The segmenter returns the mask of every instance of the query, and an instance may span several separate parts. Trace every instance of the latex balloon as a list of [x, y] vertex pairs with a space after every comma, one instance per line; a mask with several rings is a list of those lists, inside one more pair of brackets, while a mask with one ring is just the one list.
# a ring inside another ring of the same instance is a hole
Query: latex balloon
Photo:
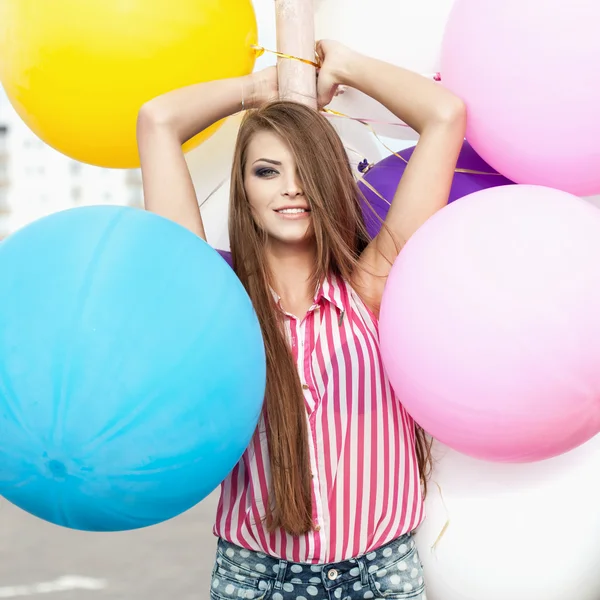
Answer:
[[596, 196], [594, 196], [583, 198], [588, 201], [595, 206], [600, 208], [600, 195]]
[[[441, 45], [446, 22], [454, 0], [432, 0], [425, 2], [399, 2], [395, 0], [375, 0], [369, 3], [359, 0], [321, 0], [316, 8], [315, 19], [315, 30], [317, 39], [334, 39], [346, 44], [360, 52], [431, 77], [440, 69]], [[399, 124], [399, 120], [380, 104], [355, 90], [349, 89], [346, 93], [334, 99], [330, 108], [352, 116]], [[416, 133], [410, 129], [396, 125], [374, 124], [375, 130], [383, 135], [400, 139], [416, 139]]]
[[390, 381], [406, 409], [425, 430], [454, 449], [474, 457], [501, 462], [527, 462], [553, 457], [579, 446], [600, 431], [600, 311], [600, 269], [600, 212], [586, 201], [554, 189], [535, 186], [509, 185], [480, 190], [440, 210], [409, 239], [393, 266], [384, 291], [379, 324], [382, 356]]
[[266, 370], [261, 330], [252, 305], [238, 278], [211, 247], [191, 232], [152, 213], [123, 207], [94, 206], [60, 212], [26, 226], [0, 243], [0, 458], [0, 495], [28, 512], [56, 524], [82, 530], [113, 531], [146, 527], [173, 517], [194, 506], [217, 487], [241, 457], [254, 432], [263, 404]]
[[600, 37], [596, 28], [600, 18], [600, 3], [596, 0], [574, 0], [568, 3], [563, 0], [457, 0], [449, 19], [443, 45], [442, 82], [465, 101], [468, 109], [467, 138], [479, 154], [491, 165], [505, 176], [518, 183], [543, 185], [563, 190], [579, 196], [587, 196], [600, 193], [600, 120], [597, 115], [600, 102], [600, 77], [589, 75], [600, 73]]
[[[579, 600], [597, 600], [600, 596], [600, 572], [597, 565], [600, 552], [600, 436], [596, 436], [577, 449], [553, 459], [536, 463], [513, 465], [484, 462], [459, 454], [438, 443], [433, 450], [435, 462], [425, 506], [427, 516], [417, 533], [416, 540], [424, 567], [428, 600], [563, 600], [574, 596]], [[569, 521], [564, 529], [560, 520]]]
[[[135, 132], [137, 113], [144, 102], [169, 90], [203, 81], [244, 75], [252, 71], [255, 58], [251, 45], [257, 43], [257, 25], [250, 0], [156, 0], [149, 2], [142, 0], [55, 0], [48, 2], [33, 0], [4, 0], [0, 5], [0, 79], [15, 109], [31, 129], [49, 145], [76, 160], [104, 167], [134, 167], [139, 164]], [[189, 142], [185, 149], [193, 148], [219, 126], [214, 125]]]

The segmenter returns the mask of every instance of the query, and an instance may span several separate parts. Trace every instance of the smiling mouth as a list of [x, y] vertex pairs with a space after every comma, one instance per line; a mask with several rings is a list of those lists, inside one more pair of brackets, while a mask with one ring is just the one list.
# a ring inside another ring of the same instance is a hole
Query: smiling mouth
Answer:
[[301, 214], [310, 212], [310, 210], [302, 208], [285, 208], [287, 209], [282, 209], [274, 211], [280, 214]]

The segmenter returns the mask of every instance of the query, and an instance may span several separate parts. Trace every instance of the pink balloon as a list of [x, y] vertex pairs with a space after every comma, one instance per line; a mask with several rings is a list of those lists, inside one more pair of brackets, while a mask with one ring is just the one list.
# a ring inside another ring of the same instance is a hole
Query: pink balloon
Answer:
[[600, 104], [600, 2], [595, 0], [457, 0], [450, 15], [443, 42], [441, 75], [443, 83], [463, 99], [468, 107], [467, 139], [482, 158], [506, 177], [516, 182], [550, 186], [581, 196], [600, 193], [600, 119], [598, 115]]
[[552, 457], [579, 446], [600, 431], [600, 211], [586, 201], [555, 189], [526, 185], [509, 185], [476, 192], [440, 210], [411, 238], [395, 262], [386, 285], [380, 315], [381, 352], [387, 373], [399, 398], [413, 418], [430, 434], [454, 449], [477, 458], [503, 462], [528, 462]]

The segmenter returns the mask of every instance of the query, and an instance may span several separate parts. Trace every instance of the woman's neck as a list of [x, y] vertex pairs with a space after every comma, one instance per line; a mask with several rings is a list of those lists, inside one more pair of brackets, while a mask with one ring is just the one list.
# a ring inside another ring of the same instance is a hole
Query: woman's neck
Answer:
[[280, 297], [282, 306], [285, 310], [297, 316], [304, 316], [313, 302], [315, 291], [312, 279], [316, 264], [316, 249], [313, 244], [300, 247], [287, 245], [270, 245], [267, 251], [267, 258], [272, 276], [272, 284], [275, 291]]

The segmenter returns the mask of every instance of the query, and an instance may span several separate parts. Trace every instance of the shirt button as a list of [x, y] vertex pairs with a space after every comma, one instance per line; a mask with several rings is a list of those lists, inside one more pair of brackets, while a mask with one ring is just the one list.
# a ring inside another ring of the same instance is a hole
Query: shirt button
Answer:
[[318, 532], [321, 530], [321, 526], [320, 525], [316, 525], [315, 527], [315, 531]]
[[328, 579], [332, 581], [336, 580], [339, 574], [337, 570], [335, 569], [330, 569], [327, 574]]
[[307, 390], [309, 389], [309, 386], [307, 384], [303, 384], [302, 387], [302, 389]]

